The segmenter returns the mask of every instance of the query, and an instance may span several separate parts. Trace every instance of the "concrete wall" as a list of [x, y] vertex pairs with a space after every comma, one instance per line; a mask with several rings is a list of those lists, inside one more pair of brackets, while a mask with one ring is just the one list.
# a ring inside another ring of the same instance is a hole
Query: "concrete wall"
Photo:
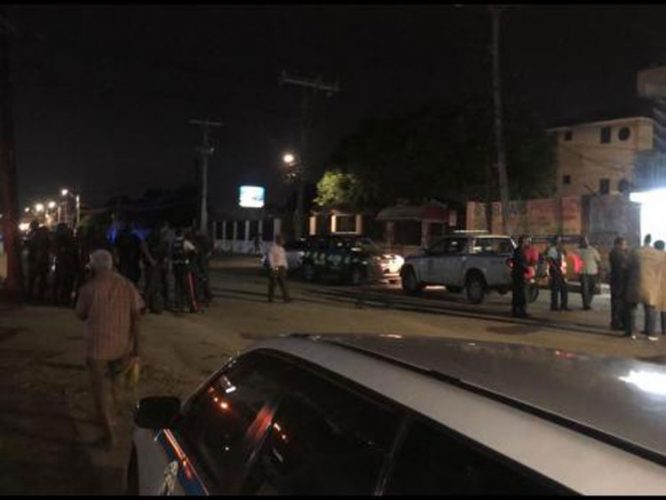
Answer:
[[[582, 202], [581, 197], [562, 197], [564, 198], [539, 199], [510, 202], [510, 217], [509, 221], [515, 235], [527, 233], [537, 236], [543, 236], [557, 234], [582, 234]], [[467, 202], [466, 230], [487, 230], [485, 204], [481, 202]], [[501, 202], [494, 202], [492, 210], [492, 233], [502, 233]]]
[[[580, 196], [599, 192], [601, 179], [610, 179], [610, 194], [618, 193], [618, 184], [621, 179], [632, 180], [636, 153], [653, 149], [653, 122], [650, 118], [637, 117], [624, 119], [604, 121], [550, 129], [549, 132], [556, 135], [556, 183], [558, 196]], [[610, 143], [601, 143], [601, 129], [605, 127], [610, 127]], [[629, 130], [629, 137], [624, 140], [619, 138], [620, 131], [625, 128]], [[571, 180], [570, 184], [564, 184], [564, 176], [569, 176]], [[570, 140], [567, 140], [567, 133], [571, 133]]]

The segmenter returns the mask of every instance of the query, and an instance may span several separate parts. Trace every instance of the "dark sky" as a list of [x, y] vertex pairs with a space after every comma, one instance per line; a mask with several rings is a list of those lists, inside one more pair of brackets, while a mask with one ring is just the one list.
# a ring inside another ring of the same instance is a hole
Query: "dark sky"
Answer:
[[[277, 85], [282, 69], [297, 74], [323, 75], [326, 80], [338, 80], [343, 91], [321, 102], [313, 142], [313, 157], [319, 168], [341, 136], [354, 131], [361, 119], [413, 108], [434, 99], [455, 100], [468, 93], [490, 91], [489, 15], [483, 6], [273, 6], [156, 6], [127, 7], [41, 6], [13, 7], [11, 20], [20, 32], [13, 46], [13, 73], [20, 199], [22, 204], [56, 194], [62, 185], [78, 189], [87, 202], [99, 203], [116, 194], [140, 195], [146, 188], [168, 188], [196, 178], [194, 148], [201, 140], [201, 132], [187, 122], [194, 117], [222, 120], [226, 125], [214, 133], [218, 148], [210, 167], [210, 198], [219, 208], [236, 204], [239, 183], [267, 185], [269, 202], [279, 204], [289, 189], [280, 181], [281, 152], [297, 147], [300, 88]], [[505, 91], [522, 97], [547, 125], [591, 117], [635, 113], [640, 103], [635, 94], [635, 72], [655, 62], [666, 62], [666, 6], [539, 6], [516, 6], [504, 15], [502, 59]]]

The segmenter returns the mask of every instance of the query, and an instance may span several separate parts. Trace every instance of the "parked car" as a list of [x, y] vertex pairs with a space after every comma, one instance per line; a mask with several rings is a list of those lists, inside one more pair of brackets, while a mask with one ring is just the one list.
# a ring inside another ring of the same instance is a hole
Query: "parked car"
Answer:
[[308, 238], [306, 251], [303, 260], [303, 276], [306, 281], [312, 281], [331, 278], [354, 285], [359, 285], [365, 282], [397, 282], [400, 278], [400, 269], [405, 259], [398, 255], [386, 253], [368, 237], [352, 235], [348, 236], [334, 235], [319, 235]]
[[665, 495], [666, 489], [666, 367], [630, 359], [589, 356], [540, 347], [394, 335], [364, 336], [319, 336], [297, 335], [263, 341], [231, 360], [202, 384], [184, 404], [174, 397], [153, 397], [140, 400], [135, 413], [135, 429], [127, 473], [127, 489], [129, 494], [279, 494], [283, 495], [524, 494]]
[[[417, 294], [429, 285], [444, 285], [450, 292], [459, 293], [464, 289], [470, 302], [476, 304], [483, 302], [486, 293], [492, 290], [504, 294], [510, 291], [512, 285], [510, 268], [506, 261], [511, 258], [516, 243], [509, 236], [470, 232], [450, 234], [444, 237], [418, 255], [406, 257], [401, 273], [403, 290], [409, 294]], [[530, 299], [535, 300], [534, 294], [530, 294]]]
[[[300, 270], [305, 252], [306, 246], [306, 240], [303, 238], [295, 240], [287, 241], [284, 246], [287, 259], [288, 269], [290, 273]], [[264, 253], [261, 258], [261, 267], [264, 272], [268, 272], [269, 266], [267, 253]], [[270, 251], [270, 245], [269, 247], [266, 252]]]

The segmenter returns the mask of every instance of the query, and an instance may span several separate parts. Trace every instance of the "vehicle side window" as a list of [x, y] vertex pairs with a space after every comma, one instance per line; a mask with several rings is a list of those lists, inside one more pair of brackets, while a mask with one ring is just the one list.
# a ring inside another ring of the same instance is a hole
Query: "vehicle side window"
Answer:
[[449, 243], [446, 249], [445, 254], [458, 254], [462, 253], [466, 250], [467, 244], [467, 238], [453, 238], [449, 239]]
[[350, 390], [305, 370], [295, 380], [295, 384], [286, 391], [288, 395], [281, 403], [267, 438], [241, 490], [241, 494], [337, 495], [348, 494], [371, 495], [374, 491], [380, 474], [396, 434], [400, 417], [399, 411]]
[[281, 393], [281, 373], [288, 369], [283, 363], [260, 353], [249, 353], [240, 358], [209, 386], [196, 396], [187, 409], [177, 428], [187, 448], [192, 452], [194, 460], [208, 475], [218, 488], [224, 489], [230, 487], [229, 480], [238, 474], [237, 470], [245, 461], [261, 424], [261, 419], [265, 417], [272, 403]]
[[446, 252], [449, 244], [450, 238], [447, 238], [440, 240], [434, 244], [428, 249], [428, 253], [435, 255], [440, 255]]
[[501, 460], [499, 456], [494, 457], [469, 441], [453, 435], [434, 423], [419, 419], [411, 423], [404, 442], [397, 455], [385, 493], [396, 495], [412, 494], [416, 495], [519, 494], [531, 494], [536, 495], [562, 493], [537, 474], [528, 472], [524, 467], [511, 465], [507, 459]]
[[510, 240], [505, 238], [477, 238], [474, 243], [473, 253], [488, 254], [503, 254], [512, 253], [513, 247]]

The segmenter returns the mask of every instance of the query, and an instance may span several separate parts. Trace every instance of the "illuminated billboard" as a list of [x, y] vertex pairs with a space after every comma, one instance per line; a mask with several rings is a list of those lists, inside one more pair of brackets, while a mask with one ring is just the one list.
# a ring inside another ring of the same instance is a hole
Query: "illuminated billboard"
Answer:
[[263, 187], [255, 186], [249, 186], [245, 185], [240, 187], [240, 206], [250, 208], [260, 208], [264, 207], [265, 195], [265, 190]]

